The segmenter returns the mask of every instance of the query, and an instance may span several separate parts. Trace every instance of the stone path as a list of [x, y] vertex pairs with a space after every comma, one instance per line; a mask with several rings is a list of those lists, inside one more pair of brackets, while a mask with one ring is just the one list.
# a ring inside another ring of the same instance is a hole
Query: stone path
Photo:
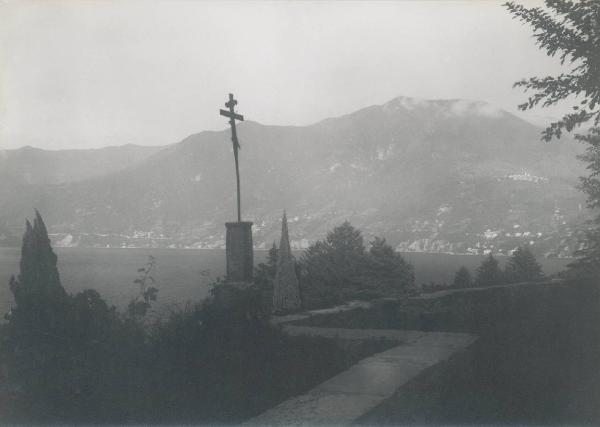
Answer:
[[276, 318], [273, 323], [280, 324], [285, 332], [291, 335], [304, 335], [356, 340], [375, 339], [379, 338], [392, 340], [400, 344], [391, 349], [366, 358], [345, 371], [322, 383], [305, 394], [289, 399], [256, 417], [247, 421], [245, 425], [282, 425], [289, 426], [312, 425], [343, 425], [350, 424], [390, 397], [403, 385], [427, 369], [449, 358], [458, 352], [464, 350], [476, 340], [476, 336], [462, 333], [429, 332], [402, 330], [325, 328], [289, 325], [285, 323], [306, 318], [316, 314], [325, 314], [349, 310], [361, 307], [370, 307], [370, 303], [351, 303], [338, 307]]
[[[322, 383], [305, 394], [289, 399], [254, 418], [246, 421], [246, 425], [289, 426], [314, 425], [349, 425], [389, 398], [402, 386], [425, 370], [434, 366], [465, 350], [478, 338], [474, 335], [462, 333], [429, 332], [405, 330], [359, 329], [329, 328], [290, 325], [289, 323], [316, 315], [336, 313], [361, 308], [372, 308], [372, 303], [359, 301], [354, 301], [337, 307], [272, 318], [272, 323], [281, 326], [286, 333], [294, 336], [303, 335], [352, 340], [387, 339], [399, 344], [391, 349], [366, 358], [345, 371]], [[519, 283], [481, 288], [450, 289], [408, 298], [412, 300], [432, 300], [459, 293], [479, 292], [495, 288], [512, 288], [526, 285], [531, 286], [532, 283]], [[554, 281], [536, 283], [542, 285], [554, 283]]]

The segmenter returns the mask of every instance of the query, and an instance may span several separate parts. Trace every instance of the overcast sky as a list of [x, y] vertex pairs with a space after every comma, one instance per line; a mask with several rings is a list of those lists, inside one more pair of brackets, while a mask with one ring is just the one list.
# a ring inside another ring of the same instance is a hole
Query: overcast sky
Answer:
[[[558, 60], [548, 58], [535, 47], [530, 28], [512, 19], [498, 1], [315, 2], [78, 1], [54, 1], [0, 0], [0, 149], [29, 145], [49, 149], [97, 147], [130, 143], [149, 145], [175, 143], [191, 133], [228, 126], [218, 112], [230, 91], [239, 99], [238, 110], [249, 119], [266, 124], [303, 125], [387, 101], [399, 95], [430, 99], [461, 98], [484, 100], [514, 113], [526, 95], [511, 86], [514, 81], [527, 76], [553, 74], [559, 70]], [[561, 111], [538, 110], [536, 116], [557, 116]]]

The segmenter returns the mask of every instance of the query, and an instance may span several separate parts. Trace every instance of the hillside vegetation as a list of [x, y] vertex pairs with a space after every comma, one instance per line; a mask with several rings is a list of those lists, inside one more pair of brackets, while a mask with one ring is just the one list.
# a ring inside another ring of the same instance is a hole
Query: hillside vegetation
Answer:
[[[244, 218], [254, 221], [254, 239], [256, 246], [268, 248], [277, 237], [279, 213], [283, 207], [288, 208], [292, 246], [305, 247], [346, 219], [364, 231], [368, 239], [381, 234], [399, 250], [482, 253], [493, 246], [495, 251], [507, 251], [533, 240], [536, 254], [569, 255], [575, 247], [574, 227], [585, 218], [583, 197], [574, 187], [584, 168], [575, 158], [579, 146], [568, 140], [547, 144], [538, 141], [540, 129], [508, 113], [482, 102], [459, 100], [422, 100], [402, 97], [306, 127], [268, 126], [249, 121], [240, 124], [242, 195]], [[101, 246], [223, 247], [224, 243], [224, 221], [235, 213], [235, 186], [229, 130], [195, 134], [121, 170], [105, 169], [106, 174], [72, 182], [51, 180], [52, 186], [27, 186], [18, 191], [0, 192], [0, 223], [14, 230], [21, 226], [21, 219], [34, 206], [45, 212], [51, 233], [68, 245]], [[16, 170], [29, 168], [13, 156]], [[69, 168], [54, 174], [69, 174]]]

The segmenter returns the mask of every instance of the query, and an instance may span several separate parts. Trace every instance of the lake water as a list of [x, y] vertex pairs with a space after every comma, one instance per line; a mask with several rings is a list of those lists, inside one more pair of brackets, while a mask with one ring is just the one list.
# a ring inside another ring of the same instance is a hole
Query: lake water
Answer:
[[[62, 283], [69, 293], [89, 288], [95, 289], [110, 303], [123, 308], [132, 297], [136, 295], [139, 288], [133, 282], [138, 275], [137, 270], [147, 262], [149, 255], [155, 256], [156, 268], [154, 275], [159, 292], [158, 297], [159, 304], [183, 304], [188, 301], [198, 301], [207, 296], [210, 282], [225, 273], [225, 250], [140, 249], [139, 249], [57, 248], [58, 262]], [[455, 271], [463, 264], [473, 272], [481, 263], [483, 256], [441, 254], [425, 253], [404, 253], [404, 257], [414, 265], [417, 284], [435, 282], [452, 282]], [[5, 313], [13, 300], [8, 285], [11, 274], [17, 274], [19, 270], [20, 248], [0, 248], [0, 313]], [[563, 269], [571, 261], [566, 259], [539, 259], [546, 274], [553, 274]], [[265, 261], [267, 251], [255, 251], [255, 264]], [[503, 265], [506, 259], [499, 256], [500, 265]]]

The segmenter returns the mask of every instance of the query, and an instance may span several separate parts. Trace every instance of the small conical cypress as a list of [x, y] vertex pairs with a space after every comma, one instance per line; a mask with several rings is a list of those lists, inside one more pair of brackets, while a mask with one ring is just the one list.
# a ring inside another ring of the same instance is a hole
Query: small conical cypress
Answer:
[[278, 251], [277, 262], [277, 267], [274, 284], [273, 303], [274, 312], [279, 313], [289, 312], [300, 309], [301, 305], [300, 293], [298, 280], [295, 268], [295, 262], [291, 252], [289, 240], [287, 220], [285, 211], [283, 213], [281, 239]]

